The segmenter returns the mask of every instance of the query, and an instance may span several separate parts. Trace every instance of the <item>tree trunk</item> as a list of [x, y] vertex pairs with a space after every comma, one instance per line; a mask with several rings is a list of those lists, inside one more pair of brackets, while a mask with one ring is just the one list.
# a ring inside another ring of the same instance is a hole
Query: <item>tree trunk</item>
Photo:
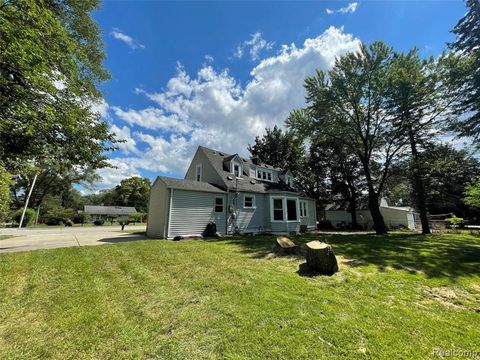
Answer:
[[323, 243], [319, 241], [312, 241], [306, 244], [306, 261], [309, 269], [328, 275], [332, 275], [339, 270], [337, 261], [334, 253], [330, 245]]
[[366, 179], [368, 188], [369, 202], [368, 200], [369, 208], [373, 222], [373, 227], [377, 235], [382, 235], [387, 233], [388, 229], [385, 224], [383, 217], [380, 211], [379, 201], [379, 197], [376, 191], [375, 192], [373, 181], [371, 177], [369, 166], [368, 162], [362, 161]]
[[421, 173], [419, 167], [419, 157], [416, 143], [413, 131], [411, 129], [409, 132], [411, 150], [412, 154], [413, 168], [411, 182], [413, 190], [416, 206], [420, 214], [420, 218], [422, 227], [422, 234], [429, 234], [431, 233], [428, 220], [428, 213], [426, 203], [425, 189]]
[[352, 222], [352, 229], [358, 229], [357, 210], [357, 195], [355, 191], [356, 190], [351, 189], [350, 206], [350, 210]]

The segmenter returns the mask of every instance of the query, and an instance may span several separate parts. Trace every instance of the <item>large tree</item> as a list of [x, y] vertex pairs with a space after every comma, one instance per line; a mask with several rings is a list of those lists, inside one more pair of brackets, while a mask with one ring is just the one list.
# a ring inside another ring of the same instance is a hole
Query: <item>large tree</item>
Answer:
[[102, 81], [108, 79], [108, 74], [102, 66], [104, 55], [99, 30], [89, 14], [98, 7], [98, 0], [0, 0], [0, 119], [0, 156], [11, 173], [23, 172], [33, 161], [37, 165], [45, 160], [61, 162], [66, 166], [100, 168], [108, 165], [105, 151], [111, 149], [115, 139], [109, 132], [108, 126], [92, 109], [92, 105], [101, 100], [97, 86]]
[[459, 89], [463, 95], [462, 100], [457, 108], [457, 112], [462, 115], [456, 125], [456, 129], [461, 131], [462, 135], [473, 137], [480, 148], [480, 2], [477, 0], [466, 0], [467, 11], [454, 28], [453, 32], [456, 36], [456, 40], [450, 45], [452, 49], [462, 56], [468, 59], [469, 63], [469, 67], [465, 74], [462, 84]]
[[[434, 214], [454, 213], [460, 216], [474, 216], [478, 215], [474, 210], [467, 207], [463, 201], [465, 185], [475, 183], [480, 177], [480, 161], [466, 149], [456, 149], [450, 145], [443, 143], [436, 143], [430, 142], [424, 145], [424, 149], [419, 155], [423, 171], [423, 178], [425, 186], [426, 204], [429, 213]], [[409, 206], [413, 200], [410, 188], [412, 173], [412, 161], [409, 157], [395, 164], [392, 169], [392, 174], [386, 186], [386, 194], [391, 202], [398, 206]]]
[[285, 132], [275, 125], [273, 129], [267, 128], [265, 134], [262, 136], [257, 136], [253, 145], [248, 145], [248, 151], [254, 156], [258, 156], [260, 160], [267, 164], [271, 165], [292, 171], [295, 175], [302, 167], [305, 155], [303, 145], [303, 141], [295, 136], [292, 132]]
[[312, 169], [318, 169], [317, 171], [323, 178], [323, 185], [326, 190], [324, 193], [325, 198], [323, 200], [336, 203], [343, 207], [347, 208], [351, 215], [353, 228], [358, 228], [357, 213], [357, 209], [363, 193], [366, 191], [365, 183], [362, 171], [362, 167], [355, 155], [350, 152], [350, 149], [343, 144], [332, 140], [317, 138], [312, 140], [310, 147], [310, 151], [311, 157], [315, 165]]
[[141, 212], [147, 212], [148, 202], [151, 184], [149, 178], [134, 177], [124, 179], [114, 188], [110, 194], [110, 198], [106, 204], [104, 205], [132, 206]]
[[[379, 41], [367, 46], [362, 44], [359, 51], [348, 54], [337, 59], [333, 68], [329, 72], [317, 71], [317, 75], [305, 80], [307, 108], [293, 111], [287, 121], [288, 125], [307, 136], [322, 136], [345, 146], [356, 156], [361, 164], [368, 190], [369, 208], [377, 234], [385, 234], [387, 230], [380, 208], [379, 202], [392, 162], [405, 146], [406, 142], [392, 123], [385, 110], [387, 105], [386, 92], [388, 84], [387, 79], [388, 72], [393, 56], [392, 49]], [[375, 177], [373, 165], [382, 163], [382, 168]]]
[[432, 59], [422, 60], [418, 54], [418, 49], [414, 49], [405, 54], [396, 54], [388, 70], [387, 103], [387, 111], [395, 125], [408, 141], [411, 154], [410, 176], [411, 186], [416, 207], [420, 214], [423, 235], [430, 233], [427, 210], [424, 179], [425, 173], [420, 155], [423, 145], [436, 133], [445, 127], [447, 116], [451, 113], [451, 109], [458, 99], [458, 95], [455, 91], [455, 85], [460, 79], [455, 74], [455, 68], [458, 62], [452, 55], [440, 57], [436, 60]]

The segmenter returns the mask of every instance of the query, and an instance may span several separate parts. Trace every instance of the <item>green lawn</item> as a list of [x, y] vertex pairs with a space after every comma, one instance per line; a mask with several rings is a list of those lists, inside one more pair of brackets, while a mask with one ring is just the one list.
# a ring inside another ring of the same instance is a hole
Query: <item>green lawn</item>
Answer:
[[[435, 235], [426, 237], [400, 233], [382, 237], [371, 235], [323, 235], [319, 237], [332, 244], [340, 261], [340, 272], [330, 277], [320, 276], [310, 277], [297, 271], [304, 257], [275, 257], [271, 253], [274, 237], [231, 238], [215, 240], [155, 241], [151, 240], [92, 247], [69, 248], [0, 255], [0, 358], [112, 359], [117, 358], [177, 359], [310, 358], [392, 358], [434, 358], [433, 349], [454, 350], [480, 350], [480, 238], [469, 235]], [[300, 243], [310, 240], [312, 236], [294, 239]]]

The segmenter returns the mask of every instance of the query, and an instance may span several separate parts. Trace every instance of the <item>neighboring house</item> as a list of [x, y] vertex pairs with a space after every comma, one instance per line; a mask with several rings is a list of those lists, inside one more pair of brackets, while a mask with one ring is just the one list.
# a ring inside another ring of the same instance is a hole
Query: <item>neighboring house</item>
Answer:
[[[380, 211], [384, 219], [386, 226], [390, 228], [394, 228], [403, 227], [414, 230], [418, 227], [419, 219], [419, 215], [412, 207], [399, 207], [389, 206], [385, 198], [380, 201]], [[325, 212], [325, 220], [330, 221], [335, 228], [344, 228], [349, 226], [352, 222], [351, 213], [348, 211], [334, 204], [326, 205]], [[358, 209], [357, 210], [357, 221], [359, 225], [367, 229], [372, 228], [373, 222], [370, 212], [365, 204]]]
[[208, 223], [215, 222], [217, 231], [222, 234], [245, 233], [260, 233], [265, 232], [279, 234], [297, 233], [316, 228], [316, 208], [314, 200], [304, 196], [295, 189], [295, 182], [290, 171], [263, 164], [256, 158], [249, 159], [243, 158], [236, 154], [232, 155], [200, 146], [197, 150], [187, 171], [185, 179], [176, 179], [165, 177], [157, 177], [151, 188], [148, 213], [147, 235], [151, 237], [172, 238], [176, 236], [201, 235]]
[[91, 214], [91, 221], [102, 220], [109, 220], [117, 218], [128, 218], [128, 216], [137, 213], [136, 209], [133, 207], [109, 206], [102, 206], [84, 205], [84, 212]]

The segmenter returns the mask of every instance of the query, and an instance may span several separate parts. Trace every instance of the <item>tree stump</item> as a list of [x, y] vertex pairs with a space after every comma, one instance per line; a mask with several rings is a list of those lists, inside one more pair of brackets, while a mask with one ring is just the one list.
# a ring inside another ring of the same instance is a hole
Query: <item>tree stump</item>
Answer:
[[309, 269], [328, 275], [332, 275], [339, 270], [337, 261], [333, 250], [329, 244], [323, 243], [319, 241], [312, 241], [306, 244], [306, 261]]
[[281, 249], [285, 254], [296, 254], [298, 251], [298, 247], [299, 246], [294, 243], [289, 238], [285, 237], [281, 236], [283, 237], [277, 237], [276, 242], [276, 244], [277, 248]]

